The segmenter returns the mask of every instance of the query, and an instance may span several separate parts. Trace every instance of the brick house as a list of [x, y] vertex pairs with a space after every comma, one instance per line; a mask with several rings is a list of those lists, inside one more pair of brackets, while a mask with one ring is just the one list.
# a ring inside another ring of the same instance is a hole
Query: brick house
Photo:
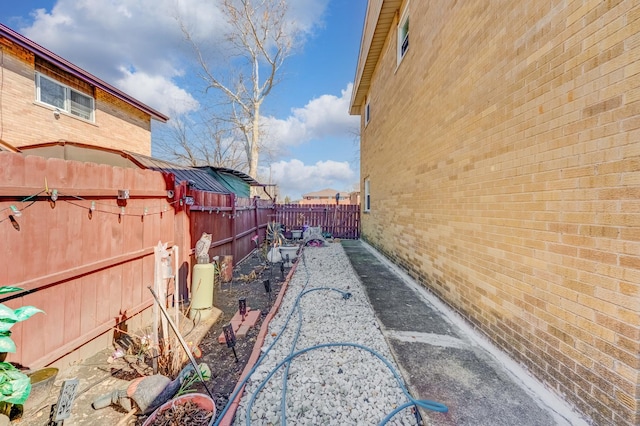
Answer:
[[167, 117], [0, 23], [1, 101], [0, 139], [5, 143], [17, 147], [51, 141], [69, 141], [115, 149], [132, 151], [147, 155], [151, 153], [151, 119], [166, 123]]
[[351, 204], [351, 193], [342, 192], [332, 189], [328, 188], [323, 190], [307, 193], [302, 195], [302, 199], [298, 203], [303, 205], [308, 204], [327, 204], [336, 205], [336, 195], [339, 194], [339, 204]]
[[640, 5], [633, 1], [429, 2], [410, 0], [369, 0], [350, 111], [361, 116], [362, 237], [402, 267], [548, 386], [554, 389], [598, 424], [634, 425], [639, 423], [640, 363], [640, 111]]

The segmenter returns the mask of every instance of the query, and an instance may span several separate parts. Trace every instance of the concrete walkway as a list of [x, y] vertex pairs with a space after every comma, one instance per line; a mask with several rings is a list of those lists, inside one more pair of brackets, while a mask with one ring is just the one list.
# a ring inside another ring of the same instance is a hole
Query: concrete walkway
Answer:
[[504, 355], [489, 346], [458, 317], [450, 313], [444, 305], [417, 285], [363, 242], [344, 240], [342, 244], [356, 272], [363, 284], [390, 347], [414, 398], [437, 401], [448, 406], [449, 413], [421, 412], [427, 425], [478, 425], [507, 426], [586, 425], [585, 421], [566, 404], [543, 387]]

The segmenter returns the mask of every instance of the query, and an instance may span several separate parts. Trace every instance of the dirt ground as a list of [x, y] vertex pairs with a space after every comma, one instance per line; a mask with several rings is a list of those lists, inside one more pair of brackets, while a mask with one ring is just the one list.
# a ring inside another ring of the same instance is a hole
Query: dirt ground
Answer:
[[[207, 383], [207, 387], [213, 395], [216, 403], [217, 416], [225, 406], [239, 379], [252, 351], [263, 320], [271, 308], [290, 268], [281, 268], [280, 262], [271, 266], [254, 253], [234, 267], [233, 280], [228, 283], [223, 283], [217, 286], [214, 293], [214, 305], [223, 311], [222, 317], [209, 331], [200, 344], [202, 356], [197, 362], [206, 362], [211, 369], [212, 377]], [[226, 345], [218, 343], [218, 336], [223, 332], [223, 328], [238, 310], [238, 298], [246, 298], [247, 306], [254, 310], [261, 310], [261, 316], [256, 326], [251, 329], [245, 338], [238, 338], [235, 346], [238, 362], [234, 355], [233, 350]], [[264, 283], [269, 278], [271, 289], [271, 297], [266, 293]], [[200, 383], [195, 387], [197, 392], [208, 393]]]
[[[217, 284], [214, 290], [214, 306], [222, 311], [222, 315], [213, 325], [209, 325], [210, 321], [202, 321], [182, 334], [188, 340], [189, 333], [195, 331], [199, 334], [206, 333], [199, 345], [202, 356], [196, 359], [197, 363], [205, 362], [210, 368], [213, 377], [206, 383], [209, 393], [199, 381], [192, 387], [193, 391], [206, 394], [211, 393], [216, 403], [216, 416], [226, 405], [229, 397], [238, 382], [253, 349], [261, 326], [276, 299], [290, 268], [281, 268], [281, 263], [277, 263], [272, 266], [266, 262], [264, 255], [255, 252], [234, 266], [232, 282]], [[70, 424], [87, 425], [120, 424], [127, 412], [118, 405], [114, 405], [98, 410], [91, 409], [91, 402], [97, 397], [119, 389], [125, 389], [129, 381], [142, 376], [152, 374], [151, 358], [142, 355], [138, 352], [107, 362], [115, 348], [107, 348], [66, 371], [64, 378], [79, 378], [82, 388], [76, 397], [73, 412], [74, 418]], [[222, 333], [222, 329], [238, 310], [238, 298], [246, 298], [247, 306], [254, 310], [260, 310], [261, 314], [257, 323], [244, 338], [238, 338], [235, 346], [238, 362], [232, 350], [225, 344], [218, 343], [218, 336]], [[41, 426], [48, 423], [49, 409], [57, 400], [59, 393], [59, 387], [54, 387], [40, 409], [30, 412], [13, 422], [25, 426]], [[122, 333], [119, 342], [129, 342], [133, 340], [127, 336], [140, 337], [144, 330], [134, 334]], [[127, 423], [141, 426], [148, 416], [136, 416]], [[266, 293], [264, 283], [269, 278], [272, 296]], [[187, 327], [188, 321], [183, 321], [180, 326]], [[62, 381], [63, 377], [59, 377], [58, 383]]]

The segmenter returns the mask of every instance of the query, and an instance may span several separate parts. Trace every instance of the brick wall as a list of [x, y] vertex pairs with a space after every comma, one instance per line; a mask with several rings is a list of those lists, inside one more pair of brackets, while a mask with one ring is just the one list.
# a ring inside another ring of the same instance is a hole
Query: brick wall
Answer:
[[362, 214], [362, 236], [406, 269], [538, 377], [599, 424], [638, 425], [640, 323], [640, 7], [633, 1], [535, 1], [404, 2], [394, 22], [408, 3], [410, 18], [410, 48], [401, 63], [396, 66], [396, 25], [392, 25], [367, 94], [371, 117], [361, 136], [361, 177], [370, 181], [371, 212]]
[[[91, 88], [78, 79], [48, 63], [34, 58], [32, 54], [0, 37], [0, 54], [2, 58], [2, 69], [0, 89], [2, 96], [0, 130], [0, 139], [16, 147], [46, 142], [62, 140], [136, 152], [151, 155], [151, 145], [150, 116], [98, 88]], [[54, 116], [54, 108], [36, 102], [35, 69], [57, 80], [95, 98], [95, 122], [92, 123], [63, 112], [57, 120]]]

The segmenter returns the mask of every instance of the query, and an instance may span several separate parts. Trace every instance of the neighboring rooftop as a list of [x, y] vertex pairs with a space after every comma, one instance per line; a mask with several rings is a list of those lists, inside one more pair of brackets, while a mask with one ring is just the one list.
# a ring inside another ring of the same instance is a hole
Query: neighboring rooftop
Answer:
[[161, 122], [167, 122], [169, 117], [159, 112], [134, 98], [75, 65], [8, 27], [0, 23], [0, 36], [3, 36], [37, 56], [51, 63], [81, 80], [93, 86], [98, 87], [106, 92], [140, 110], [148, 114], [154, 119]]
[[340, 193], [340, 198], [349, 198], [349, 192], [339, 191], [331, 188], [327, 188], [319, 191], [307, 193], [302, 195], [303, 198], [335, 198], [336, 193]]

